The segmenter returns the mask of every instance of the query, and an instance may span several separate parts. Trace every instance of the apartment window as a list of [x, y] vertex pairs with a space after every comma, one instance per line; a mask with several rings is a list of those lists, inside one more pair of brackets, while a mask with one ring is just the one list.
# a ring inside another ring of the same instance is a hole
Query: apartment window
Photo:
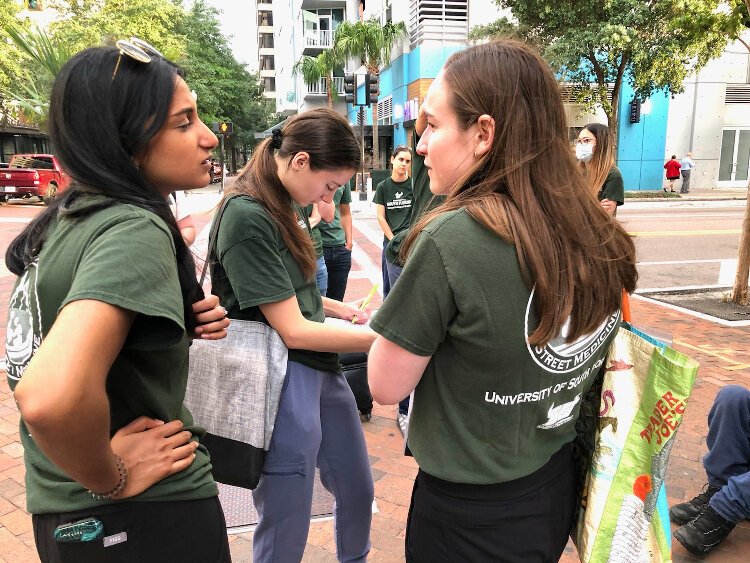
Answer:
[[274, 48], [274, 38], [273, 34], [267, 33], [260, 33], [259, 36], [259, 48]]
[[273, 12], [258, 12], [258, 26], [273, 26]]
[[261, 55], [259, 62], [259, 70], [275, 70], [274, 56], [270, 55]]
[[275, 78], [273, 77], [265, 77], [263, 78], [262, 79], [263, 83], [264, 91], [269, 92], [275, 92], [276, 90]]

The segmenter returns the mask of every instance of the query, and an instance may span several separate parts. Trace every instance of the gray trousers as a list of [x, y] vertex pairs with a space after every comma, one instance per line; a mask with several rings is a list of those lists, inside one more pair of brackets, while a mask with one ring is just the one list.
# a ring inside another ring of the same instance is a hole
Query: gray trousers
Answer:
[[338, 561], [365, 561], [370, 548], [369, 539], [374, 489], [365, 441], [354, 397], [344, 377], [338, 373], [318, 371], [295, 362], [289, 362], [275, 427], [260, 483], [253, 493], [254, 503], [260, 518], [253, 538], [253, 560], [257, 563], [285, 563], [301, 561], [309, 530], [315, 468], [319, 466], [322, 485], [335, 496], [334, 521]]
[[689, 193], [690, 183], [691, 169], [681, 170], [682, 179], [683, 179], [680, 191], [680, 193]]

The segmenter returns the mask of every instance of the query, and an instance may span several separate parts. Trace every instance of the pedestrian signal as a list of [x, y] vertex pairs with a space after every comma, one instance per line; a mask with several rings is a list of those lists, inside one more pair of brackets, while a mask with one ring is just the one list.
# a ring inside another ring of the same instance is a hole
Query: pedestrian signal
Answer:
[[231, 122], [222, 122], [219, 127], [220, 131], [225, 137], [232, 134], [233, 132], [233, 123]]

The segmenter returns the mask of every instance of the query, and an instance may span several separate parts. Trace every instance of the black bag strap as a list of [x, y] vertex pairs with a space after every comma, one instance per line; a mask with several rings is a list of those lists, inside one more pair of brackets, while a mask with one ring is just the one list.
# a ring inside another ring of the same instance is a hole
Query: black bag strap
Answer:
[[229, 197], [225, 198], [216, 214], [213, 227], [210, 235], [206, 258], [201, 274], [199, 283], [202, 288], [209, 265], [215, 261], [216, 245], [218, 237], [220, 222], [228, 204], [232, 200], [240, 195], [234, 195]]

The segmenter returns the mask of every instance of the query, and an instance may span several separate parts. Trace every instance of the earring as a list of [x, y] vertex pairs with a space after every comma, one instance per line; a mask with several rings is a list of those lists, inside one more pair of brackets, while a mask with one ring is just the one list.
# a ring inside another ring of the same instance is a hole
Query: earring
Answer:
[[479, 155], [477, 155], [477, 151], [476, 148], [473, 152], [473, 154], [475, 158], [479, 158]]

